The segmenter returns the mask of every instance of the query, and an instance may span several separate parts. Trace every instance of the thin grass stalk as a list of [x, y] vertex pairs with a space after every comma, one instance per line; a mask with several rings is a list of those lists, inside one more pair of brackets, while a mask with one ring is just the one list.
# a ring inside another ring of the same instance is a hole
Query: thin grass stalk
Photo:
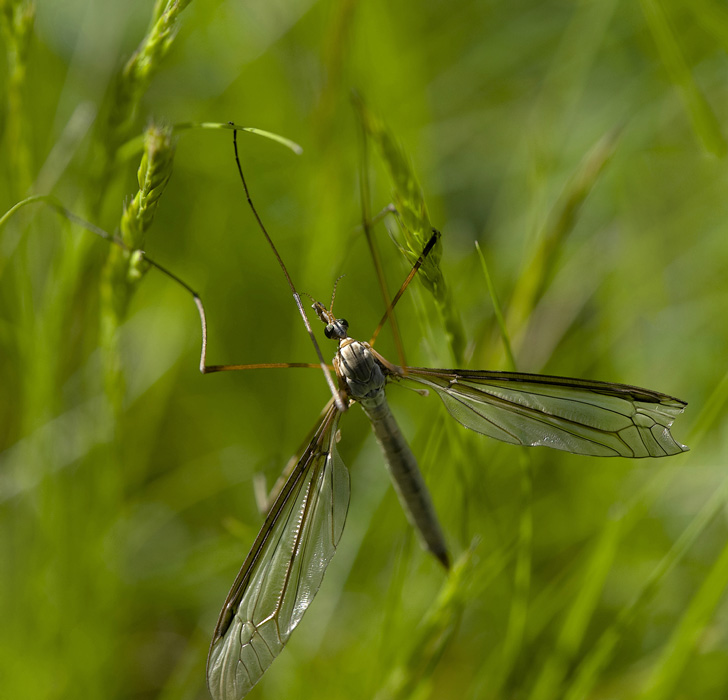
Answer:
[[722, 133], [720, 122], [696, 81], [687, 62], [671, 20], [666, 11], [665, 4], [654, 0], [639, 0], [648, 26], [659, 52], [664, 67], [679, 92], [689, 116], [695, 133], [707, 151], [722, 158], [728, 151], [728, 146]]
[[7, 65], [7, 82], [5, 90], [6, 110], [4, 117], [4, 153], [5, 167], [8, 169], [12, 200], [17, 200], [27, 192], [32, 182], [32, 161], [28, 128], [29, 120], [26, 111], [24, 93], [26, 80], [28, 56], [32, 37], [35, 17], [35, 3], [30, 0], [4, 0], [0, 5], [0, 35], [5, 45]]
[[[513, 585], [513, 594], [506, 633], [502, 649], [502, 661], [497, 667], [489, 692], [493, 698], [497, 696], [509, 677], [516, 663], [522, 648], [526, 630], [532, 570], [533, 530], [533, 462], [530, 452], [522, 449], [520, 457], [521, 476], [520, 481], [522, 507], [520, 509], [517, 546]], [[512, 350], [511, 340], [501, 307], [484, 255], [476, 241], [476, 248], [491, 299], [510, 370], [517, 371], [517, 365]]]
[[516, 371], [516, 363], [512, 348], [510, 337], [505, 319], [492, 277], [491, 277], [485, 257], [477, 240], [475, 243], [476, 251], [478, 255], [490, 298], [492, 303], [496, 320], [506, 356], [508, 366], [512, 371]]

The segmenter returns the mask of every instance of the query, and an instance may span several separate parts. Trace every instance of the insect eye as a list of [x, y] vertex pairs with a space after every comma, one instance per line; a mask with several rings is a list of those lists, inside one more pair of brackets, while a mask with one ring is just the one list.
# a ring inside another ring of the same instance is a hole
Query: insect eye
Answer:
[[334, 324], [327, 324], [327, 325], [324, 330], [324, 334], [327, 339], [332, 339], [335, 335], [335, 328]]
[[349, 328], [349, 324], [347, 320], [342, 318], [343, 319], [338, 319], [338, 323], [342, 325], [345, 329], [348, 329]]

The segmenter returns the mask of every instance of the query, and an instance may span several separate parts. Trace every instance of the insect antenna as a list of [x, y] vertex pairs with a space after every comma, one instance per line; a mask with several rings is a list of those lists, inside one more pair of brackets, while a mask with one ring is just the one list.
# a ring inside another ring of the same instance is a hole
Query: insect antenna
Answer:
[[334, 302], [338, 285], [341, 279], [347, 275], [342, 274], [335, 280], [329, 309], [329, 313], [333, 315], [333, 310]]

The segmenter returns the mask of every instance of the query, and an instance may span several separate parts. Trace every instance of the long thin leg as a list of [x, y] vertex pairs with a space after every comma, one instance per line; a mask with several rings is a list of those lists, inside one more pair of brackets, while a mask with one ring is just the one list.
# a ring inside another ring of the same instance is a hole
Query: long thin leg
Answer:
[[233, 130], [233, 142], [236, 162], [248, 203], [260, 228], [272, 250], [281, 268], [293, 295], [296, 304], [312, 343], [319, 359], [320, 365], [338, 409], [343, 412], [346, 407], [335, 384], [316, 339], [298, 293], [283, 261], [267, 231], [252, 201], [243, 172], [239, 156], [237, 144], [237, 130]]
[[441, 234], [437, 230], [433, 228], [433, 234], [428, 242], [405, 280], [396, 294], [392, 302], [385, 312], [374, 332], [369, 342], [370, 345], [373, 345], [395, 306], [430, 252], [437, 242]]
[[[177, 283], [192, 295], [195, 304], [200, 318], [202, 337], [201, 352], [199, 368], [202, 374], [206, 374], [224, 371], [236, 371], [254, 369], [299, 368], [320, 368], [320, 364], [310, 363], [266, 363], [244, 364], [206, 365], [207, 341], [207, 325], [206, 314], [203, 303], [199, 295], [186, 283], [176, 275], [158, 263], [146, 256], [142, 251], [138, 251], [145, 261]], [[126, 249], [123, 243], [118, 239], [103, 232], [106, 239]]]
[[[203, 303], [198, 293], [187, 283], [164, 266], [147, 256], [143, 250], [132, 250], [124, 243], [122, 239], [79, 217], [52, 198], [45, 195], [36, 199], [48, 204], [66, 219], [127, 252], [138, 256], [140, 261], [144, 262], [157, 270], [186, 290], [192, 297], [197, 308], [201, 325], [202, 342], [199, 368], [201, 373], [205, 374], [223, 371], [232, 371], [252, 369], [295, 368], [320, 368], [320, 364], [308, 363], [270, 363], [248, 364], [206, 365], [207, 339], [207, 324], [206, 315]], [[332, 369], [330, 365], [325, 365], [328, 369]]]

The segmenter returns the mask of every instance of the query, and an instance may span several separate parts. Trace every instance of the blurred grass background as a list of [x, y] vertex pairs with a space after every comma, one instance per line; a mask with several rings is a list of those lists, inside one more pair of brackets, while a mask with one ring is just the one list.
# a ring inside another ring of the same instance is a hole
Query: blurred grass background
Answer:
[[[391, 388], [390, 399], [426, 475], [459, 566], [450, 579], [418, 547], [395, 499], [366, 421], [356, 409], [342, 421], [341, 453], [352, 473], [352, 503], [342, 542], [311, 611], [250, 698], [725, 698], [728, 694], [727, 524], [725, 515], [728, 210], [725, 135], [728, 11], [716, 0], [537, 2], [340, 2], [204, 0], [155, 6], [156, 28], [135, 62], [128, 62], [151, 27], [150, 3], [37, 3], [2, 0], [0, 213], [31, 194], [54, 194], [68, 209], [111, 232], [123, 227], [121, 206], [135, 195], [141, 151], [122, 147], [151, 123], [234, 122], [280, 133], [304, 146], [300, 157], [263, 138], [239, 134], [251, 193], [299, 288], [325, 301], [342, 272], [335, 308], [365, 340], [384, 311], [360, 222], [360, 132], [350, 96], [354, 87], [402, 145], [422, 187], [432, 223], [443, 232], [443, 276], [466, 335], [462, 363], [471, 368], [508, 368], [475, 241], [479, 243], [504, 311], [518, 369], [642, 385], [680, 397], [691, 404], [673, 431], [693, 451], [670, 460], [603, 460], [504, 446], [466, 431], [449, 419], [439, 401]], [[0, 693], [7, 698], [205, 698], [204, 661], [219, 608], [261, 522], [252, 491], [256, 473], [272, 483], [317, 416], [328, 392], [318, 373], [302, 370], [199, 375], [199, 322], [189, 294], [154, 270], [110, 300], [109, 245], [36, 202], [7, 219], [0, 235]], [[171, 175], [143, 244], [147, 252], [201, 293], [208, 310], [211, 363], [312, 361], [314, 356], [279, 270], [246, 208], [227, 131], [179, 131]], [[436, 303], [415, 284], [397, 310], [409, 364], [447, 367], [455, 361]], [[408, 266], [380, 224], [375, 229], [391, 290], [403, 280]], [[372, 212], [394, 198], [386, 166], [370, 143]], [[376, 347], [396, 359], [389, 330]]]

